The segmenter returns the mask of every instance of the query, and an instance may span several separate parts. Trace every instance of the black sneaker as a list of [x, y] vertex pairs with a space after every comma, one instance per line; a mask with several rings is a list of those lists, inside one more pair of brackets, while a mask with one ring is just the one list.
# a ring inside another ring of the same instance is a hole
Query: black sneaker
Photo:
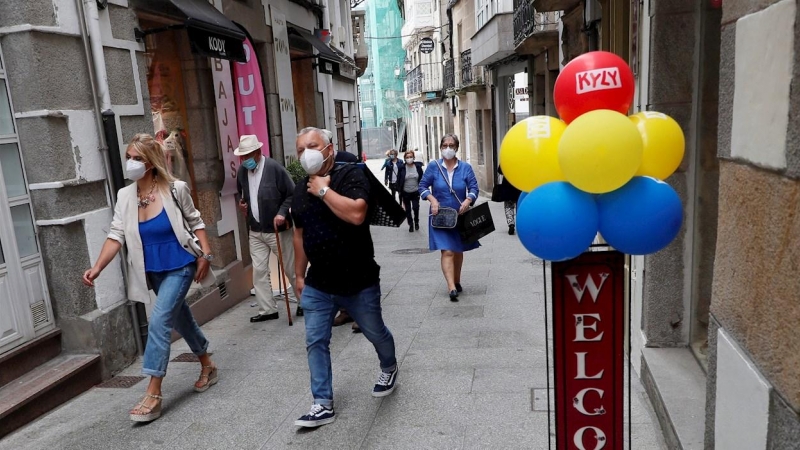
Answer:
[[391, 372], [389, 373], [381, 371], [378, 379], [374, 387], [372, 394], [373, 397], [382, 397], [390, 395], [394, 390], [396, 386], [396, 381], [398, 372], [398, 368], [396, 368]]
[[294, 422], [296, 426], [313, 428], [334, 422], [335, 418], [335, 415], [333, 407], [328, 407], [318, 404], [314, 404], [308, 414], [301, 417]]
[[512, 224], [508, 226], [508, 234], [510, 235], [514, 235], [515, 233], [515, 225]]

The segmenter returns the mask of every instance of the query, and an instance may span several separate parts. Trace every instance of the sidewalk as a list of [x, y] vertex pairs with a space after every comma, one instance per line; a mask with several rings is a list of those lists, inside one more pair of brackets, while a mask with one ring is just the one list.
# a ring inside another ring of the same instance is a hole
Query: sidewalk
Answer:
[[[146, 380], [126, 389], [92, 389], [0, 442], [0, 449], [162, 449], [360, 449], [471, 449], [506, 448], [547, 449], [547, 413], [544, 399], [546, 383], [543, 289], [540, 261], [525, 251], [514, 236], [507, 235], [501, 203], [491, 203], [497, 231], [482, 240], [482, 248], [465, 254], [460, 302], [450, 303], [439, 267], [439, 253], [427, 253], [427, 226], [413, 234], [402, 228], [372, 227], [376, 256], [382, 268], [383, 315], [395, 338], [400, 369], [396, 393], [380, 400], [369, 394], [379, 372], [376, 352], [361, 334], [352, 334], [349, 325], [334, 328], [331, 346], [337, 421], [315, 430], [298, 429], [293, 422], [311, 406], [302, 316], [289, 328], [283, 308], [278, 321], [250, 324], [252, 297], [203, 327], [220, 371], [220, 383], [203, 394], [194, 393], [191, 388], [199, 373], [198, 363], [172, 362], [164, 382], [164, 416], [152, 424], [141, 426], [129, 421], [127, 412], [142, 397]], [[645, 393], [634, 375], [633, 396], [633, 450], [661, 450], [666, 448]], [[172, 346], [172, 358], [189, 351], [182, 339]], [[139, 375], [140, 362], [119, 375]]]

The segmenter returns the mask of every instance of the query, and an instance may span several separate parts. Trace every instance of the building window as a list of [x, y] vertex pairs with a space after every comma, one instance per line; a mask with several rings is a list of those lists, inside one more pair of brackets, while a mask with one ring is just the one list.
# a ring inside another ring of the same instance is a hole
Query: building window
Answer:
[[476, 120], [477, 150], [478, 165], [485, 165], [484, 139], [483, 112], [482, 110], [476, 110]]
[[491, 0], [478, 0], [476, 6], [476, 29], [478, 30], [486, 24], [490, 18], [491, 11], [493, 7], [491, 4]]
[[343, 101], [335, 101], [335, 121], [338, 147], [337, 150], [346, 152], [346, 143], [344, 127], [344, 120]]

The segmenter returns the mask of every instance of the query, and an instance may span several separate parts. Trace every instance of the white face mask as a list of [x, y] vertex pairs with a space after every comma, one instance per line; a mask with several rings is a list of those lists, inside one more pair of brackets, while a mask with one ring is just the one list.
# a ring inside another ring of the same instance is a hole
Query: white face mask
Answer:
[[412, 158], [406, 158], [405, 161], [408, 165], [410, 165], [414, 163], [414, 159]]
[[311, 149], [306, 148], [301, 155], [300, 160], [301, 165], [308, 175], [314, 175], [318, 173], [328, 158], [324, 158], [321, 150]]
[[449, 148], [446, 148], [442, 150], [442, 154], [443, 158], [449, 160], [454, 158], [456, 153], [457, 152], [453, 149]]
[[144, 176], [148, 169], [145, 168], [145, 163], [131, 159], [128, 159], [126, 163], [126, 172], [128, 180], [136, 181], [140, 179]]

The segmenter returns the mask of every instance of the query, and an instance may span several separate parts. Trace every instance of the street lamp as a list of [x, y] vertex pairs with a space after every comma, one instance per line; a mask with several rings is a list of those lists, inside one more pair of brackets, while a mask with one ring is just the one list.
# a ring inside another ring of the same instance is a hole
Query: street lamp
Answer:
[[396, 65], [394, 69], [394, 74], [396, 78], [399, 78], [401, 73], [401, 71], [399, 65]]

